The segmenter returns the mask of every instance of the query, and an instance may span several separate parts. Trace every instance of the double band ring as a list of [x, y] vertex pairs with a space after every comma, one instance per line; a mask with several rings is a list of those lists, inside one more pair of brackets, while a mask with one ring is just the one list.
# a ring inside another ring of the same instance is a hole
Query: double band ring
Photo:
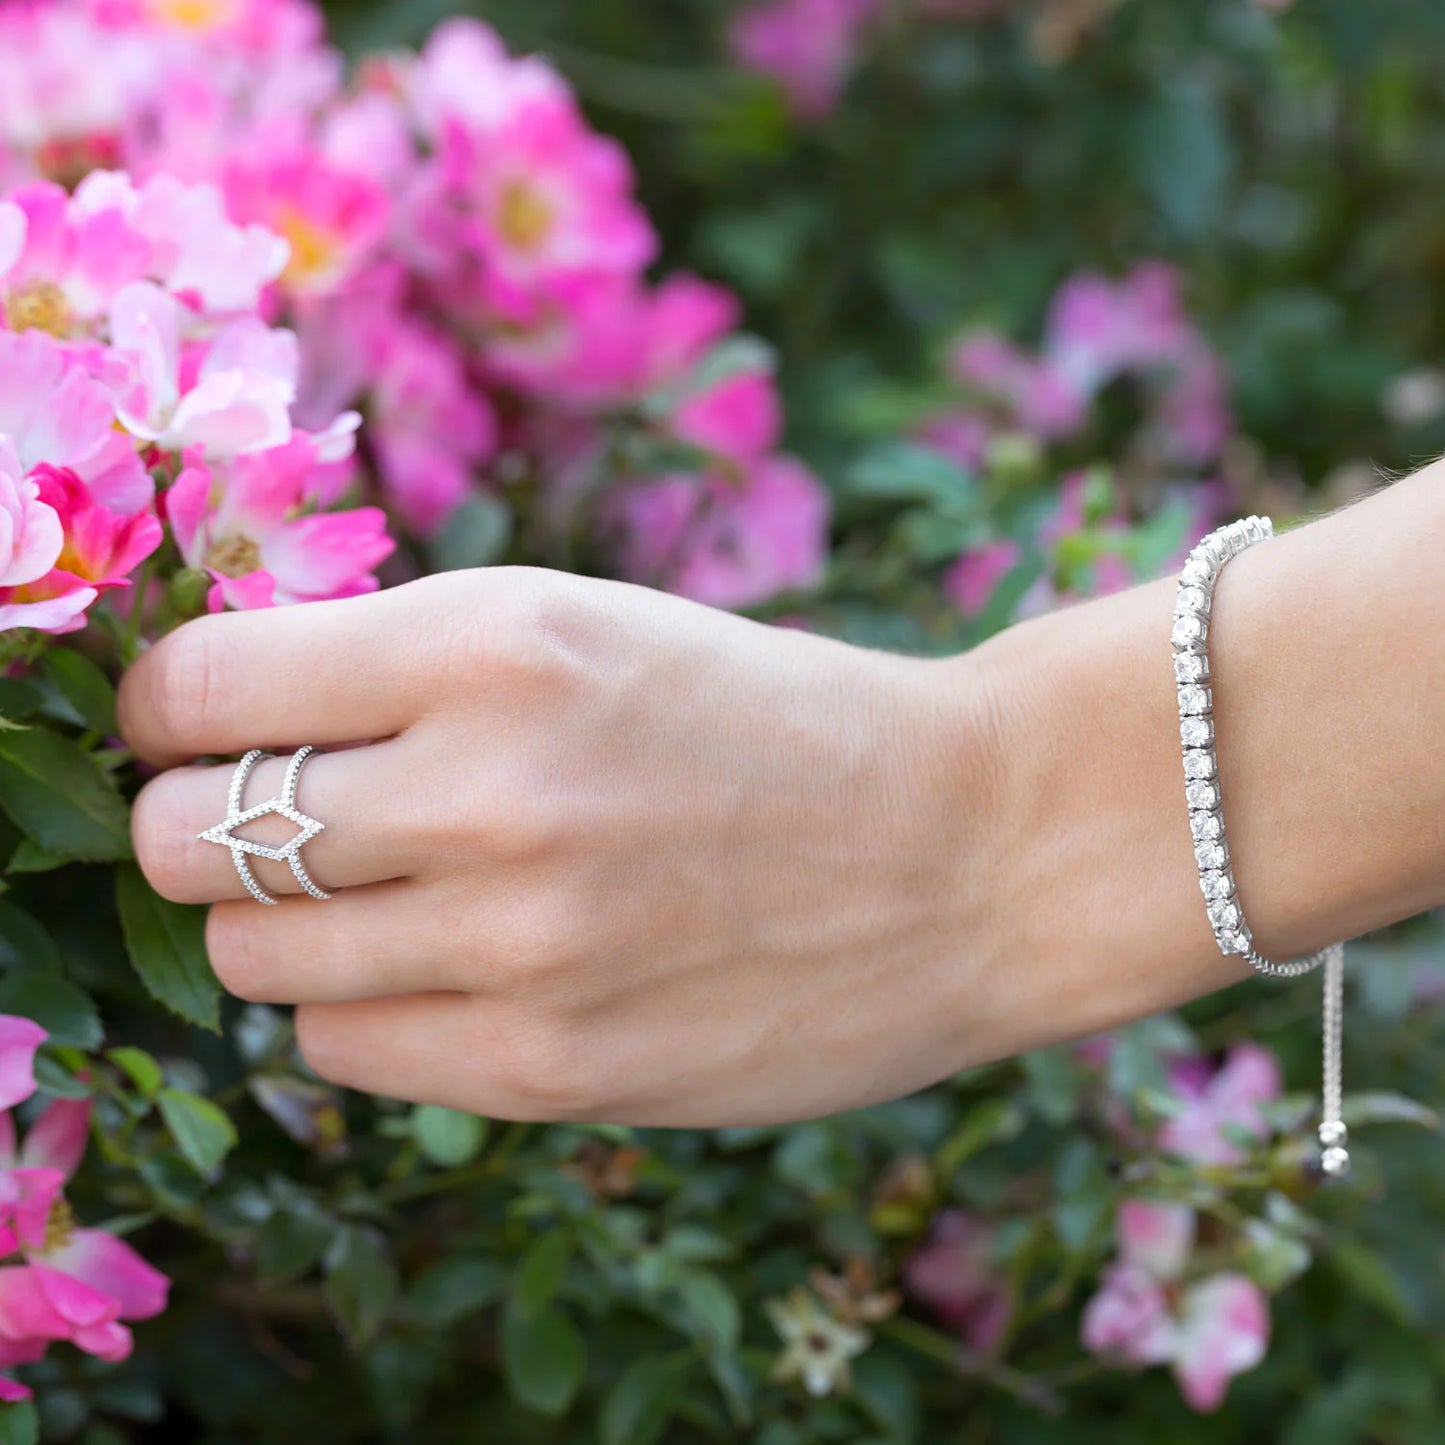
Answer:
[[[227, 816], [222, 822], [198, 835], [201, 840], [228, 848], [243, 886], [258, 903], [275, 906], [279, 901], [259, 885], [251, 869], [247, 855], [288, 864], [299, 886], [313, 898], [324, 901], [332, 898], [309, 877], [300, 854], [303, 847], [323, 831], [326, 825], [302, 812], [295, 803], [302, 769], [315, 749], [309, 746], [301, 748], [288, 763], [281, 794], [249, 809], [243, 807], [245, 786], [252, 770], [266, 754], [259, 750], [249, 751], [237, 765], [230, 783]], [[273, 813], [295, 825], [299, 832], [280, 848], [264, 845], [239, 837], [236, 830]]]

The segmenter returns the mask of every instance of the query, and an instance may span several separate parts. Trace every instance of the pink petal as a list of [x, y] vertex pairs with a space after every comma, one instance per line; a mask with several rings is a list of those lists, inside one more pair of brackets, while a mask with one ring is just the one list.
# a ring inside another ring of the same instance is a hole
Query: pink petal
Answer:
[[13, 1342], [37, 1339], [66, 1339], [70, 1332], [69, 1324], [41, 1289], [32, 1266], [28, 1265], [0, 1267], [0, 1339]]
[[31, 1268], [35, 1281], [45, 1298], [60, 1316], [74, 1327], [86, 1327], [114, 1320], [119, 1313], [118, 1302], [105, 1292], [78, 1278], [67, 1273], [50, 1263], [55, 1254], [31, 1261]]
[[1213, 1079], [1209, 1093], [1214, 1103], [1244, 1121], [1258, 1120], [1256, 1105], [1277, 1099], [1282, 1091], [1282, 1078], [1278, 1060], [1270, 1050], [1258, 1044], [1242, 1043], [1232, 1048], [1223, 1066]]
[[1121, 1258], [1146, 1269], [1156, 1278], [1165, 1281], [1179, 1278], [1187, 1266], [1195, 1238], [1195, 1215], [1186, 1205], [1126, 1199], [1120, 1206], [1116, 1219], [1116, 1234]]
[[47, 1031], [31, 1020], [23, 1017], [0, 1015], [0, 1109], [8, 1109], [30, 1097], [35, 1092], [34, 1060], [37, 1049], [48, 1037]]
[[5, 277], [14, 269], [25, 249], [27, 230], [27, 219], [23, 209], [11, 202], [0, 202], [0, 278]]
[[1101, 1290], [1086, 1305], [1081, 1324], [1081, 1341], [1088, 1351], [1136, 1365], [1161, 1364], [1175, 1357], [1178, 1333], [1161, 1282], [1140, 1266], [1118, 1262], [1104, 1273]]
[[7, 1172], [6, 1181], [7, 1203], [12, 1210], [13, 1231], [17, 1244], [34, 1249], [44, 1245], [50, 1216], [64, 1183], [64, 1177], [58, 1170], [39, 1168], [18, 1168]]
[[312, 515], [283, 526], [264, 541], [261, 554], [267, 570], [276, 578], [278, 600], [323, 600], [353, 593], [359, 581], [365, 578], [393, 551], [395, 544], [387, 534], [385, 514], [376, 508], [364, 507], [349, 511]]
[[169, 1280], [153, 1268], [124, 1240], [103, 1231], [82, 1228], [75, 1230], [65, 1245], [47, 1256], [47, 1263], [105, 1296], [117, 1305], [119, 1318], [130, 1320], [149, 1319], [163, 1312], [168, 1300]]
[[1265, 1357], [1269, 1333], [1269, 1309], [1265, 1296], [1254, 1282], [1240, 1274], [1222, 1274], [1193, 1285], [1185, 1294], [1181, 1316], [1181, 1328], [1174, 1368], [1184, 1399], [1198, 1412], [1211, 1412], [1222, 1404], [1231, 1378], [1255, 1368]]
[[112, 1320], [76, 1329], [71, 1338], [77, 1347], [101, 1359], [114, 1363], [128, 1358], [133, 1349], [133, 1336], [128, 1328]]
[[0, 1374], [0, 1401], [7, 1403], [17, 1403], [33, 1399], [33, 1393], [29, 1388], [5, 1375]]
[[27, 1132], [21, 1151], [21, 1163], [28, 1167], [56, 1170], [65, 1180], [73, 1175], [87, 1148], [91, 1108], [89, 1100], [73, 1100], [57, 1099], [49, 1105]]

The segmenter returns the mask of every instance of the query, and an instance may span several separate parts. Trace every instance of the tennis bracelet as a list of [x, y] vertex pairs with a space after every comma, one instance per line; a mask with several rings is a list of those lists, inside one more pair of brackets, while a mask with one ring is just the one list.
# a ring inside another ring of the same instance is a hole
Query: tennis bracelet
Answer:
[[1324, 968], [1323, 1106], [1319, 1131], [1322, 1171], [1331, 1178], [1348, 1174], [1347, 1130], [1342, 1118], [1342, 1021], [1344, 944], [1338, 943], [1302, 958], [1279, 963], [1256, 951], [1239, 897], [1229, 852], [1219, 779], [1213, 715], [1211, 667], [1207, 644], [1215, 588], [1222, 570], [1234, 556], [1274, 536], [1271, 520], [1253, 516], [1213, 531], [1192, 550], [1180, 575], [1172, 635], [1187, 802], [1201, 889], [1217, 943], [1223, 955], [1244, 957], [1259, 973], [1288, 980]]

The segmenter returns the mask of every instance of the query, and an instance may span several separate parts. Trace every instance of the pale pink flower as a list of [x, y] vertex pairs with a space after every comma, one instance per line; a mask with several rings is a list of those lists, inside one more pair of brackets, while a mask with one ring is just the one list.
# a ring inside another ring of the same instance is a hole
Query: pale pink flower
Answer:
[[746, 607], [788, 590], [809, 588], [819, 580], [826, 560], [829, 513], [828, 495], [810, 470], [791, 456], [764, 458], [738, 479], [720, 475], [672, 477], [623, 489], [609, 498], [608, 518], [620, 533], [619, 563], [624, 576], [721, 608]]
[[821, 120], [834, 110], [854, 65], [865, 28], [878, 10], [878, 0], [764, 0], [737, 13], [730, 30], [730, 44], [735, 59], [744, 66], [779, 81], [795, 114], [805, 121]]
[[943, 590], [965, 618], [974, 619], [985, 610], [1000, 584], [1019, 562], [1023, 551], [1017, 542], [1006, 538], [991, 542], [963, 554], [944, 577]]
[[133, 436], [177, 452], [200, 446], [209, 459], [226, 459], [283, 446], [291, 434], [290, 408], [296, 394], [300, 358], [293, 333], [270, 330], [254, 317], [231, 322], [196, 354], [195, 348], [182, 349], [183, 308], [174, 297], [152, 283], [136, 283], [120, 291], [110, 310], [111, 341], [127, 370], [117, 393], [119, 419]]
[[44, 464], [71, 469], [89, 485], [97, 503], [127, 515], [140, 510], [150, 501], [154, 488], [131, 439], [117, 429], [114, 400], [109, 390], [90, 375], [84, 365], [47, 334], [36, 331], [15, 333], [0, 331], [0, 434], [13, 440], [23, 470], [27, 473]]
[[966, 472], [972, 472], [982, 467], [986, 460], [996, 429], [985, 416], [974, 410], [960, 409], [947, 412], [928, 420], [918, 430], [916, 440], [941, 454]]
[[1262, 1141], [1270, 1131], [1261, 1106], [1280, 1097], [1282, 1082], [1278, 1061], [1270, 1050], [1253, 1043], [1236, 1044], [1218, 1070], [1203, 1058], [1175, 1060], [1169, 1070], [1172, 1092], [1182, 1108], [1160, 1128], [1157, 1143], [1162, 1151], [1203, 1165], [1228, 1165], [1243, 1162], [1248, 1152], [1229, 1135], [1236, 1132]]
[[994, 332], [969, 333], [956, 346], [950, 366], [955, 377], [965, 385], [1006, 405], [1011, 423], [1043, 441], [1063, 440], [1077, 433], [1087, 420], [1088, 391], [1048, 360], [1035, 360]]
[[208, 601], [213, 611], [228, 607], [242, 610], [357, 595], [377, 589], [374, 569], [394, 550], [383, 513], [373, 506], [332, 513], [314, 511], [318, 470], [336, 462], [308, 435], [298, 432], [287, 446], [266, 454], [238, 458], [228, 465], [212, 467], [196, 456], [163, 498], [166, 515], [187, 565], [209, 572], [215, 582]]
[[997, 1346], [1013, 1314], [1013, 1299], [1008, 1280], [993, 1258], [994, 1233], [987, 1221], [960, 1210], [947, 1210], [936, 1216], [928, 1241], [909, 1258], [903, 1274], [909, 1293], [930, 1307], [946, 1327], [957, 1332], [971, 1349], [985, 1354]]
[[497, 34], [488, 26], [474, 19], [454, 18], [438, 26], [403, 82], [424, 133], [435, 142], [449, 125], [458, 122], [472, 128], [491, 130], [506, 121], [518, 107], [537, 100], [554, 103], [564, 103], [570, 94], [565, 81], [551, 66], [536, 58], [511, 56]]
[[77, 188], [74, 205], [81, 214], [117, 211], [152, 247], [147, 275], [175, 295], [185, 298], [207, 315], [222, 316], [256, 311], [265, 288], [280, 277], [289, 260], [290, 249], [286, 241], [262, 225], [235, 225], [228, 215], [222, 191], [214, 184], [189, 185], [169, 175], [156, 175], [137, 188], [123, 172], [95, 172]]
[[1118, 1258], [1105, 1272], [1100, 1289], [1086, 1307], [1081, 1325], [1084, 1348], [1131, 1366], [1171, 1365], [1185, 1400], [1197, 1411], [1208, 1412], [1220, 1407], [1232, 1378], [1255, 1368], [1265, 1356], [1269, 1332], [1269, 1304], [1259, 1287], [1241, 1273], [1221, 1273], [1191, 1282], [1184, 1281], [1195, 1242], [1195, 1216], [1186, 1206], [1131, 1200], [1121, 1205], [1116, 1221]]

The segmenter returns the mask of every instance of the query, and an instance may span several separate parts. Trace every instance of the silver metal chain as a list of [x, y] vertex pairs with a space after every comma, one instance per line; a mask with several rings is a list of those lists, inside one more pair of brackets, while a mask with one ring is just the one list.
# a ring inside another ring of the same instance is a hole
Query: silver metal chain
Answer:
[[1211, 665], [1207, 645], [1216, 583], [1225, 565], [1239, 553], [1274, 536], [1270, 519], [1254, 516], [1215, 530], [1193, 549], [1180, 575], [1172, 636], [1188, 807], [1201, 887], [1218, 946], [1226, 956], [1243, 956], [1259, 974], [1291, 980], [1323, 967], [1323, 1098], [1319, 1131], [1322, 1172], [1334, 1178], [1348, 1173], [1347, 1131], [1342, 1118], [1343, 943], [1338, 943], [1304, 957], [1279, 963], [1257, 952], [1239, 899], [1227, 842], [1214, 729]]

